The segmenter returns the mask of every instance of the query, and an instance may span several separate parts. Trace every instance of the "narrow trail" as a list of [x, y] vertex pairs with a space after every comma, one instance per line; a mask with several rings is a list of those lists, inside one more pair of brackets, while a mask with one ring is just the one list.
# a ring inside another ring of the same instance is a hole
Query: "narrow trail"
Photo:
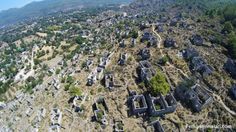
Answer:
[[226, 111], [227, 111], [231, 114], [235, 116], [236, 116], [236, 112], [232, 111], [229, 107], [228, 108], [222, 100], [220, 96], [214, 93], [213, 92], [213, 97], [215, 101], [216, 101], [222, 105]]
[[158, 37], [158, 44], [157, 45], [160, 50], [161, 56], [164, 57], [161, 47], [161, 45], [162, 41], [163, 41], [161, 37], [155, 30], [154, 24], [152, 24], [152, 30], [154, 34]]
[[176, 67], [168, 62], [167, 61], [167, 65], [170, 67], [174, 68], [179, 72], [185, 77], [188, 79], [190, 79], [188, 75], [187, 74], [183, 72], [184, 71]]

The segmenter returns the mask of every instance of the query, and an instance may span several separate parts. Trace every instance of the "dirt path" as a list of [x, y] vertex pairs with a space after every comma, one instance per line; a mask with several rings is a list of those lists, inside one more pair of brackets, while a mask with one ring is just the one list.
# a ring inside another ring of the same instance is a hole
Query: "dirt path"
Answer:
[[163, 57], [164, 56], [161, 48], [162, 38], [161, 37], [155, 30], [154, 24], [152, 24], [152, 29], [153, 33], [157, 36], [158, 40], [158, 44], [157, 45], [160, 50], [161, 56]]
[[179, 72], [185, 77], [189, 79], [190, 79], [188, 75], [187, 74], [183, 72], [184, 71], [176, 67], [172, 64], [171, 65], [168, 61], [167, 64], [169, 67], [173, 67], [174, 68]]
[[229, 112], [231, 114], [235, 116], [236, 116], [236, 113], [230, 109], [230, 108], [226, 106], [224, 102], [222, 100], [220, 96], [214, 93], [213, 92], [213, 96], [214, 100], [215, 100], [223, 106], [225, 110]]

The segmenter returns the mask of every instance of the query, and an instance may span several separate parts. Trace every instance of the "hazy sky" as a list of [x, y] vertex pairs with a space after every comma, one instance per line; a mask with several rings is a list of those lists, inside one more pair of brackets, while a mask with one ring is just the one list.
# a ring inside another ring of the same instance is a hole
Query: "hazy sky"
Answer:
[[10, 8], [17, 8], [22, 7], [27, 4], [33, 1], [42, 1], [40, 0], [0, 0], [0, 11], [9, 9]]

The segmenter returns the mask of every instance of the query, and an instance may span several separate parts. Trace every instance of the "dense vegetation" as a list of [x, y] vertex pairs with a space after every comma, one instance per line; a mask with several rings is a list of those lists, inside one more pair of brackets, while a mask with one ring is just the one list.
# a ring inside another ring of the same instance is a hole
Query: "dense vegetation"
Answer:
[[228, 49], [228, 53], [232, 58], [236, 59], [236, 33], [235, 35], [236, 27], [236, 4], [229, 4], [229, 2], [227, 6], [227, 3], [225, 6], [217, 7], [217, 6], [212, 9], [207, 10], [205, 14], [210, 18], [220, 18], [220, 21], [218, 22], [222, 23], [222, 29], [221, 34], [215, 32], [211, 33], [214, 34], [215, 38], [215, 43], [222, 44], [223, 41], [221, 40], [224, 40], [223, 46], [224, 46]]
[[228, 44], [227, 46], [229, 54], [231, 57], [236, 59], [236, 37], [235, 33], [236, 23], [236, 4], [234, 4], [232, 5], [226, 6], [223, 11], [222, 14], [225, 21], [223, 31], [226, 31], [228, 34]]
[[236, 28], [236, 4], [232, 4], [234, 5], [230, 5], [226, 6], [224, 10], [223, 9], [223, 14], [225, 21], [230, 21]]

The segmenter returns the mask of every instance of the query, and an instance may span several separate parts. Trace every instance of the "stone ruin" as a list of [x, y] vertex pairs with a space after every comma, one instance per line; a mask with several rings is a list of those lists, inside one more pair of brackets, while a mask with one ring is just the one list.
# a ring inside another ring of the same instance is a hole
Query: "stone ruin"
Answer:
[[131, 105], [132, 103], [131, 111], [132, 109], [132, 114], [136, 115], [140, 115], [145, 114], [148, 108], [146, 101], [145, 96], [141, 94], [142, 95], [133, 95], [131, 98], [131, 102], [132, 100]]
[[137, 40], [135, 38], [131, 38], [131, 47], [135, 47], [136, 43], [137, 45]]
[[139, 76], [141, 80], [141, 81], [145, 81], [146, 82], [150, 81], [152, 77], [156, 74], [156, 72], [153, 68], [149, 61], [144, 60], [146, 61], [141, 61], [140, 60], [138, 69], [139, 73]]
[[190, 67], [193, 71], [197, 71], [198, 72], [204, 77], [206, 77], [212, 74], [214, 70], [211, 66], [207, 65], [205, 61], [204, 61], [202, 57], [196, 56], [198, 57], [193, 57], [191, 61]]
[[124, 48], [126, 47], [124, 38], [121, 42], [120, 41], [119, 47]]
[[232, 77], [236, 79], [236, 61], [234, 61], [234, 60], [229, 58], [225, 64], [224, 63], [224, 68]]
[[106, 112], [110, 111], [108, 109], [108, 107], [104, 97], [99, 97], [95, 102], [93, 106], [94, 114], [94, 118], [95, 116], [96, 121], [100, 122], [102, 125], [108, 125], [107, 117]]
[[91, 59], [87, 59], [86, 62], [86, 69], [89, 70], [93, 63], [93, 60]]
[[51, 120], [50, 127], [49, 131], [51, 132], [56, 131], [54, 132], [59, 132], [61, 127], [62, 117], [62, 112], [59, 110], [61, 109], [53, 108], [51, 112]]
[[151, 57], [150, 50], [147, 48], [143, 48], [145, 49], [140, 50], [139, 55], [140, 55], [142, 60], [146, 60], [150, 58]]
[[124, 124], [122, 120], [116, 120], [114, 124], [114, 131], [117, 132], [124, 132]]
[[213, 67], [212, 67], [206, 63], [204, 59], [198, 55], [200, 54], [195, 50], [197, 49], [192, 48], [188, 48], [182, 51], [183, 56], [186, 60], [190, 61], [190, 69], [193, 71], [199, 72], [203, 77], [206, 77], [212, 74], [214, 70]]
[[39, 128], [40, 126], [40, 122], [41, 122], [44, 117], [45, 119], [46, 113], [46, 109], [44, 108], [40, 108], [38, 111], [36, 116], [33, 121], [33, 124], [35, 128]]
[[83, 96], [75, 96], [72, 103], [73, 103], [72, 108], [74, 108], [74, 111], [79, 113], [83, 113], [83, 108], [81, 106], [82, 101], [86, 98], [86, 97], [82, 95]]
[[106, 73], [105, 76], [105, 87], [111, 90], [113, 90], [114, 86], [114, 75], [111, 73]]
[[204, 39], [199, 35], [196, 34], [194, 35], [190, 38], [190, 42], [194, 45], [198, 46], [202, 46], [204, 42]]
[[128, 54], [126, 53], [122, 53], [120, 56], [118, 63], [120, 65], [125, 65], [127, 61], [128, 57]]
[[177, 106], [177, 102], [176, 100], [171, 93], [170, 93], [165, 96], [164, 97], [161, 93], [160, 95], [156, 97], [152, 97], [149, 93], [146, 98], [147, 98], [147, 103], [149, 107], [148, 109], [148, 113], [152, 116], [161, 116], [166, 114], [171, 113], [175, 111]]
[[234, 84], [231, 89], [231, 92], [235, 100], [236, 98], [236, 84]]
[[210, 105], [213, 101], [213, 99], [208, 93], [201, 85], [197, 84], [195, 84], [195, 85], [189, 88], [185, 87], [181, 87], [177, 88], [175, 92], [176, 94], [180, 99], [183, 102], [189, 105], [195, 112], [199, 112], [203, 109]]
[[87, 85], [90, 86], [91, 86], [96, 83], [97, 80], [101, 80], [103, 77], [104, 71], [110, 62], [111, 58], [113, 54], [113, 52], [111, 53], [109, 52], [105, 52], [103, 56], [103, 57], [100, 58], [100, 62], [98, 66], [94, 69], [92, 71], [89, 75], [87, 79]]
[[48, 84], [53, 86], [56, 90], [59, 90], [60, 88], [60, 83], [59, 79], [55, 78], [53, 78], [51, 82], [48, 83]]
[[157, 132], [164, 132], [164, 130], [162, 126], [159, 121], [156, 121], [153, 123], [152, 124], [154, 128], [154, 131]]

